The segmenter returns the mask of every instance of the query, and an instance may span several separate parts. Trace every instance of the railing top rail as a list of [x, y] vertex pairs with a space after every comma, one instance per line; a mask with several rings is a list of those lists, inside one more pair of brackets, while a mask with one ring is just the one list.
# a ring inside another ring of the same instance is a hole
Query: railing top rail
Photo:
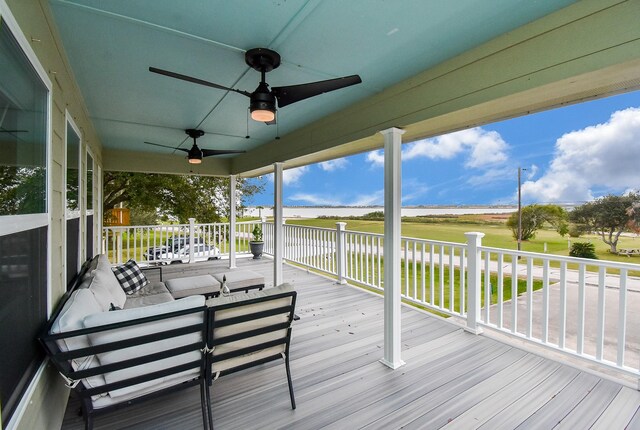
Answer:
[[402, 236], [402, 240], [410, 240], [418, 242], [423, 242], [428, 244], [432, 244], [442, 246], [448, 246], [456, 248], [460, 248], [468, 246], [464, 243], [461, 243], [444, 241], [440, 241], [432, 240]]
[[477, 248], [482, 251], [505, 254], [512, 256], [519, 256], [554, 261], [570, 263], [584, 264], [592, 266], [640, 271], [640, 264], [628, 263], [624, 263], [607, 260], [597, 260], [585, 258], [573, 257], [525, 251], [521, 251], [499, 248], [481, 246]]
[[319, 227], [302, 225], [294, 224], [284, 224], [283, 226], [286, 228], [296, 228], [300, 229], [304, 228], [305, 229], [326, 231], [335, 232], [336, 230], [335, 228], [331, 228]]
[[[174, 228], [189, 228], [191, 224], [158, 224], [154, 225], [140, 225], [118, 226], [104, 226], [103, 229], [121, 229], [144, 228], [165, 228], [169, 229]], [[218, 226], [229, 225], [229, 222], [220, 222], [216, 223], [195, 223], [194, 226]], [[248, 221], [236, 222], [236, 225], [239, 225], [261, 223], [260, 219], [253, 221]]]

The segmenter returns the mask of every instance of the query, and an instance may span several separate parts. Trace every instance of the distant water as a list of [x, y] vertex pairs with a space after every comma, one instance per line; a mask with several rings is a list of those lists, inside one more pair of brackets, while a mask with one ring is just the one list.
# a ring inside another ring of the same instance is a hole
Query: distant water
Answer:
[[[503, 206], [454, 206], [450, 207], [442, 206], [435, 206], [431, 207], [402, 207], [402, 216], [446, 215], [483, 214], [494, 214], [511, 213], [517, 210], [517, 207]], [[384, 211], [384, 208], [379, 206], [373, 207], [308, 207], [284, 206], [282, 215], [286, 218], [316, 218], [319, 216], [333, 216], [337, 217], [356, 216], [360, 216], [377, 211]], [[265, 207], [261, 211], [255, 207], [249, 207], [245, 210], [244, 215], [249, 216], [273, 216], [273, 209]]]

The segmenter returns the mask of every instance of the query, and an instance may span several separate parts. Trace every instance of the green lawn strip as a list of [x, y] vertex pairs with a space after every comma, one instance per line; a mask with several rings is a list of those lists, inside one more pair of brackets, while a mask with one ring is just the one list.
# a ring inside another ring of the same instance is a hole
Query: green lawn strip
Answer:
[[[434, 290], [434, 306], [451, 310], [451, 281], [449, 268], [445, 266], [441, 274], [439, 264], [433, 266]], [[405, 270], [405, 262], [401, 261], [401, 292], [418, 301], [423, 301], [422, 288], [422, 274], [423, 266], [419, 262], [415, 267], [416, 288], [414, 292], [414, 264], [410, 260], [408, 274]], [[382, 295], [380, 290], [366, 285], [377, 283], [372, 274], [371, 265], [367, 274], [366, 266], [360, 265], [350, 273], [351, 277], [361, 280], [365, 283], [350, 280], [348, 283]], [[453, 313], [460, 314], [460, 270], [454, 268], [453, 275]], [[503, 303], [512, 299], [512, 278], [508, 276], [502, 276], [502, 285]], [[498, 274], [490, 274], [491, 304], [498, 304]], [[431, 296], [431, 269], [428, 263], [424, 267], [425, 283], [425, 292], [426, 302], [430, 302]], [[288, 261], [293, 265], [306, 268], [310, 271], [337, 279], [335, 275], [308, 266], [304, 264]], [[527, 287], [525, 279], [517, 279], [517, 296], [527, 292]], [[405, 302], [441, 316], [448, 315], [404, 299]], [[485, 279], [483, 274], [481, 281], [481, 306], [485, 306]], [[534, 291], [541, 289], [543, 285], [542, 280], [534, 280], [532, 286]], [[385, 276], [383, 258], [380, 257], [381, 277]], [[406, 286], [406, 276], [409, 276], [409, 290], [407, 295]], [[441, 296], [441, 280], [444, 280], [443, 289]], [[465, 288], [468, 288], [468, 279], [465, 279]], [[465, 312], [467, 308], [466, 297], [465, 297]], [[377, 269], [377, 259], [374, 262]]]
[[[482, 241], [483, 246], [514, 250], [517, 249], [517, 244], [513, 237], [510, 229], [503, 225], [497, 225], [484, 223], [472, 224], [468, 222], [461, 224], [455, 224], [451, 222], [441, 223], [414, 223], [402, 222], [402, 236], [429, 240], [462, 243], [466, 242], [465, 232], [476, 231], [486, 233]], [[522, 251], [544, 253], [544, 245], [547, 244], [547, 254], [562, 256], [568, 256], [569, 248], [569, 241], [589, 241], [594, 243], [599, 260], [640, 264], [640, 256], [629, 257], [622, 255], [610, 254], [608, 245], [604, 244], [598, 235], [588, 235], [578, 238], [561, 237], [554, 231], [544, 229], [537, 231], [536, 238], [522, 243]], [[355, 220], [344, 220], [347, 224], [347, 230], [383, 234], [383, 221]], [[342, 220], [318, 219], [289, 219], [287, 223], [292, 224], [335, 229], [335, 223]], [[640, 248], [640, 237], [621, 237], [618, 244], [618, 248]], [[640, 276], [640, 271], [631, 271], [629, 276]], [[597, 267], [588, 265], [587, 270], [597, 272]], [[568, 264], [568, 269], [578, 269], [577, 264]], [[556, 262], [551, 262], [551, 267], [559, 268], [560, 264]], [[619, 270], [609, 269], [608, 273], [617, 274]], [[494, 253], [490, 259], [495, 262], [497, 257]]]

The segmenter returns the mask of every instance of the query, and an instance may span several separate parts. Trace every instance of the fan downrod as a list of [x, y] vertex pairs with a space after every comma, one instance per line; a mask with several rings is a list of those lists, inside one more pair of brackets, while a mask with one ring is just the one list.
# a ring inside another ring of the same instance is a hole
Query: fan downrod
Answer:
[[264, 48], [254, 48], [245, 52], [245, 63], [259, 72], [268, 72], [279, 67], [281, 60], [280, 55], [275, 51]]
[[191, 138], [195, 140], [196, 139], [203, 136], [205, 134], [204, 131], [196, 129], [186, 129], [185, 131], [187, 135]]

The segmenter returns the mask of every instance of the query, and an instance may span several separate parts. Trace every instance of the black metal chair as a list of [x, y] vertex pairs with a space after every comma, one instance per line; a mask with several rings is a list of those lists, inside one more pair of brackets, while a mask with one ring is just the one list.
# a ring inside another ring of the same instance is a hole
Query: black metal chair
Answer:
[[[286, 285], [255, 293], [249, 293], [248, 298], [232, 298], [226, 302], [224, 297], [207, 302], [209, 315], [208, 320], [209, 324], [207, 345], [208, 349], [206, 371], [210, 387], [219, 377], [272, 361], [281, 359], [284, 361], [292, 410], [296, 407], [289, 361], [289, 354], [291, 335], [291, 327], [293, 319], [297, 294], [291, 287]], [[210, 404], [210, 394], [207, 388], [207, 403]], [[212, 429], [213, 423], [209, 422]]]

